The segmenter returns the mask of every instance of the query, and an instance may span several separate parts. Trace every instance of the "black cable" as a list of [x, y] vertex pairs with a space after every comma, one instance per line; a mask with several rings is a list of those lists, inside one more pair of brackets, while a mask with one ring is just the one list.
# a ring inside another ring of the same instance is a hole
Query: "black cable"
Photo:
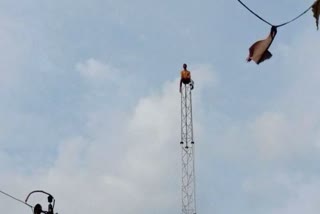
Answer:
[[264, 22], [271, 26], [280, 27], [284, 26], [296, 20], [302, 16], [306, 13], [311, 9], [313, 4], [300, 14], [296, 17], [291, 20], [281, 24], [277, 25], [272, 25], [272, 24], [261, 17], [256, 13], [253, 11], [240, 0], [237, 1], [243, 6], [250, 12], [258, 18]]
[[6, 196], [11, 198], [12, 199], [13, 199], [25, 205], [26, 205], [32, 209], [33, 209], [33, 206], [32, 206], [21, 200], [16, 198], [13, 196], [0, 190], [0, 194], [1, 193]]
[[274, 26], [272, 24], [261, 17], [253, 11], [240, 0], [237, 1], [241, 4], [249, 11], [258, 18], [264, 22], [271, 26]]
[[53, 199], [52, 195], [42, 190], [37, 190], [30, 192], [25, 200], [25, 202], [27, 202], [30, 196], [34, 193], [42, 193], [52, 197]]
[[309, 11], [312, 7], [312, 4], [311, 6], [299, 15], [291, 20], [282, 24], [275, 26], [277, 27], [281, 27], [290, 23], [296, 20], [302, 16]]

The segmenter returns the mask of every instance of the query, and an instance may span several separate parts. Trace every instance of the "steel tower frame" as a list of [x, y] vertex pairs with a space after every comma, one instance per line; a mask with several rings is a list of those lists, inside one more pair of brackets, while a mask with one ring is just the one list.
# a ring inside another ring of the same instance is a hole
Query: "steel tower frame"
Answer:
[[193, 129], [192, 106], [192, 93], [193, 85], [189, 84], [183, 84], [181, 90], [181, 142], [180, 140], [181, 147], [182, 169], [182, 185], [181, 189], [182, 197], [182, 214], [196, 214], [196, 196], [195, 163], [195, 146], [193, 136]]

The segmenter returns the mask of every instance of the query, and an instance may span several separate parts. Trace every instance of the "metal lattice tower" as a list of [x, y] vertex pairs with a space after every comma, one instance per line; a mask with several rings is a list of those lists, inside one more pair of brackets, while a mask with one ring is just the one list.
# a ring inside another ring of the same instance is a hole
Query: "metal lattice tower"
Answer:
[[183, 84], [181, 90], [181, 141], [180, 143], [181, 145], [182, 169], [182, 214], [196, 214], [196, 193], [195, 170], [195, 158], [194, 154], [195, 150], [195, 146], [193, 138], [193, 130], [192, 107], [192, 86], [189, 84]]

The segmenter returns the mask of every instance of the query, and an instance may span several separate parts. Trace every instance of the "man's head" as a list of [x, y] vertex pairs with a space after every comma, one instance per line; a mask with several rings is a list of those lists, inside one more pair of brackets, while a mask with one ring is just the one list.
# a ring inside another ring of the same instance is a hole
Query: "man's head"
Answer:
[[187, 64], [183, 64], [183, 67], [186, 71], [187, 67]]

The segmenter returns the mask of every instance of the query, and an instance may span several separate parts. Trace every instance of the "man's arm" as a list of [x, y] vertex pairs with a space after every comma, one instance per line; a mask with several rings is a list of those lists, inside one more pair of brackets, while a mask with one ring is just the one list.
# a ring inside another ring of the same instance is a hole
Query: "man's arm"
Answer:
[[182, 81], [182, 77], [180, 80], [180, 86], [179, 91], [181, 94]]

